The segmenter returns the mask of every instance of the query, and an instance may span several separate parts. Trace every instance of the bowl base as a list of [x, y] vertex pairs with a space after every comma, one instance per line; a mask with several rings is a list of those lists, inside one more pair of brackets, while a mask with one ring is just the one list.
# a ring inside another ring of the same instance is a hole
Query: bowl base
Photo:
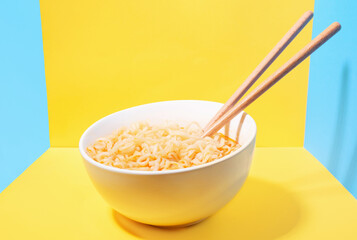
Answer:
[[203, 218], [199, 220], [183, 224], [173, 225], [158, 225], [146, 223], [138, 221], [135, 220], [125, 216], [114, 209], [113, 210], [113, 215], [116, 221], [121, 225], [123, 225], [123, 223], [129, 222], [133, 222], [135, 223], [153, 227], [165, 229], [180, 228], [189, 227], [197, 224], [200, 223], [208, 218], [208, 217]]
[[151, 226], [162, 228], [168, 229], [175, 228], [181, 228], [188, 227], [198, 224], [207, 219], [208, 218], [205, 218], [192, 222], [184, 224], [174, 225], [168, 226], [152, 225]]

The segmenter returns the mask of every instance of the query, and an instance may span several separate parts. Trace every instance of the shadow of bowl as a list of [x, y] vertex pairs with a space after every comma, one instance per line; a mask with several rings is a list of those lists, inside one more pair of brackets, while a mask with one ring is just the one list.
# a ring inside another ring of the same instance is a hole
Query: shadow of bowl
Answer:
[[258, 179], [249, 177], [241, 190], [233, 200], [221, 210], [211, 217], [200, 223], [189, 227], [173, 228], [164, 228], [147, 225], [136, 222], [127, 218], [113, 210], [113, 216], [119, 227], [131, 234], [137, 237], [145, 239], [229, 239], [275, 239], [291, 231], [298, 223], [300, 214], [299, 205], [293, 194], [280, 186], [273, 183]]

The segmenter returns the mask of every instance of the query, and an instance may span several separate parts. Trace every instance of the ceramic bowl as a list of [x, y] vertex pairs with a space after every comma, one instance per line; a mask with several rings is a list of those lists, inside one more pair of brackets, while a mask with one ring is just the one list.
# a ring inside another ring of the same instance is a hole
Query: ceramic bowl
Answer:
[[183, 169], [163, 171], [144, 171], [120, 169], [98, 163], [89, 157], [86, 152], [86, 147], [95, 142], [97, 138], [108, 135], [121, 126], [126, 126], [138, 121], [147, 120], [151, 123], [158, 124], [166, 120], [180, 122], [197, 121], [202, 127], [209, 121], [222, 105], [221, 103], [191, 100], [183, 100], [181, 101], [171, 101], [152, 103], [131, 108], [114, 113], [96, 122], [85, 131], [80, 140], [79, 147], [88, 174], [99, 193], [111, 207], [121, 214], [131, 219], [142, 223], [159, 226], [173, 226], [193, 224], [210, 216], [227, 204], [238, 192], [247, 178], [251, 164], [255, 146], [256, 132], [256, 125], [254, 121], [249, 115], [242, 113], [235, 117], [230, 123], [229, 129], [222, 128], [222, 132], [229, 133], [229, 137], [238, 141], [243, 146], [225, 157], [203, 165]]

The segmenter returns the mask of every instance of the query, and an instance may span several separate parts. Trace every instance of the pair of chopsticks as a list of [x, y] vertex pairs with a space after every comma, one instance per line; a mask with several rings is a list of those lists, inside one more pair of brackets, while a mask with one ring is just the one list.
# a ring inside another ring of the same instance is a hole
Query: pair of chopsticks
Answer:
[[248, 90], [257, 80], [273, 62], [313, 17], [313, 11], [307, 11], [284, 36], [272, 50], [254, 70], [237, 90], [222, 107], [205, 127], [203, 131], [203, 137], [208, 136], [216, 132], [252, 103], [271, 87], [309, 56], [341, 29], [341, 25], [337, 22], [333, 23], [316, 37], [282, 66], [259, 85], [237, 104], [236, 104]]

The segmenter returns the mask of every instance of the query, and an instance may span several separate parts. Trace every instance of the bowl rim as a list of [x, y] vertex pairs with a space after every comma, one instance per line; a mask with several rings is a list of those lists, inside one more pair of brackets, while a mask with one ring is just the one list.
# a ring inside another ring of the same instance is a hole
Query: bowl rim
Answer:
[[226, 160], [236, 155], [246, 149], [254, 140], [256, 138], [257, 128], [255, 121], [248, 113], [247, 115], [251, 118], [254, 128], [254, 132], [247, 142], [241, 146], [241, 147], [227, 155], [222, 158], [215, 160], [211, 162], [196, 166], [185, 168], [172, 170], [162, 171], [146, 171], [126, 169], [122, 169], [110, 166], [105, 165], [96, 161], [88, 156], [83, 145], [84, 140], [92, 128], [109, 118], [119, 113], [127, 110], [155, 104], [175, 102], [191, 102], [218, 103], [223, 106], [222, 103], [210, 101], [200, 100], [173, 100], [169, 101], [162, 101], [144, 104], [128, 108], [115, 112], [100, 119], [95, 122], [89, 127], [85, 131], [82, 135], [79, 142], [79, 150], [84, 160], [90, 164], [105, 170], [112, 172], [133, 175], [161, 175], [174, 174], [193, 171], [208, 167], [217, 164]]

